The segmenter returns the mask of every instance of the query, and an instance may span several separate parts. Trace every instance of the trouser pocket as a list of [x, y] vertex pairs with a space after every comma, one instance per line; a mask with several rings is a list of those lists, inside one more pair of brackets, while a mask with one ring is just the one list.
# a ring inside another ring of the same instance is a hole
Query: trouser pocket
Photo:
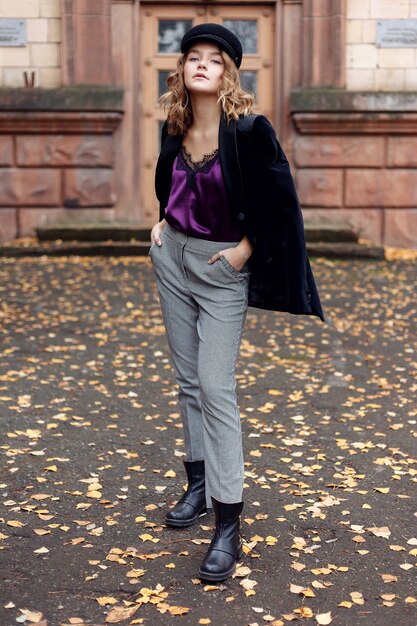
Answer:
[[231, 274], [240, 282], [244, 280], [249, 277], [248, 262], [246, 262], [241, 271], [236, 270], [230, 263], [223, 255], [219, 257], [219, 261], [224, 269]]

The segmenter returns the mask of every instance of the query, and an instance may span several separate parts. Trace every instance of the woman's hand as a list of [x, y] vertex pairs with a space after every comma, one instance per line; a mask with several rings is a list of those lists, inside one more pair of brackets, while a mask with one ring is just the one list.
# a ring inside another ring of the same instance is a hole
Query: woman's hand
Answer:
[[253, 251], [253, 246], [246, 235], [237, 246], [220, 250], [209, 259], [208, 263], [212, 264], [218, 260], [223, 255], [229, 263], [239, 272], [251, 255]]
[[151, 243], [155, 243], [159, 246], [163, 245], [162, 244], [160, 237], [161, 234], [163, 229], [166, 224], [166, 222], [165, 218], [161, 221], [154, 225], [151, 231]]

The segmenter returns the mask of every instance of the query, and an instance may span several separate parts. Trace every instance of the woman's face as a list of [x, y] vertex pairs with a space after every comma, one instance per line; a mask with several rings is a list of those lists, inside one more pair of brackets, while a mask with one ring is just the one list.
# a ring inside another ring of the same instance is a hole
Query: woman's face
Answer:
[[198, 42], [188, 51], [184, 67], [184, 79], [185, 87], [190, 91], [194, 93], [207, 94], [218, 94], [224, 70], [224, 62], [219, 49], [215, 44], [203, 42]]

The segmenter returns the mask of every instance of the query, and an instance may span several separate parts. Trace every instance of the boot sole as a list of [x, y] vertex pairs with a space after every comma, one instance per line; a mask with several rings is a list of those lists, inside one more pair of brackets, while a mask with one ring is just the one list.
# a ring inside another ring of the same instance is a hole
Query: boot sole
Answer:
[[212, 512], [212, 509], [205, 509], [201, 511], [193, 518], [189, 518], [185, 520], [172, 520], [165, 518], [164, 522], [168, 526], [176, 528], [182, 528], [187, 527], [193, 525], [197, 522], [199, 518], [204, 516]]

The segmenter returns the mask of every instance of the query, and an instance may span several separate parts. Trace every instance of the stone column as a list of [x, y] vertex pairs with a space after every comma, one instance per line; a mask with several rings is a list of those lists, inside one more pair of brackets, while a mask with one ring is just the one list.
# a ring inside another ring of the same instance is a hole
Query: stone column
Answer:
[[115, 176], [118, 199], [116, 208], [118, 220], [136, 224], [143, 223], [144, 219], [142, 208], [140, 204], [140, 153], [143, 139], [140, 133], [140, 71], [139, 67], [140, 45], [140, 3], [133, 0], [112, 0], [111, 15], [112, 49], [111, 50], [114, 76], [114, 84], [124, 89], [124, 119], [117, 132], [115, 144]]
[[302, 53], [303, 66], [302, 87], [345, 87], [345, 0], [303, 0], [303, 30]]
[[113, 80], [111, 48], [110, 0], [61, 0], [62, 20], [62, 43], [63, 81], [64, 85], [79, 85], [83, 84], [98, 85], [111, 85]]

